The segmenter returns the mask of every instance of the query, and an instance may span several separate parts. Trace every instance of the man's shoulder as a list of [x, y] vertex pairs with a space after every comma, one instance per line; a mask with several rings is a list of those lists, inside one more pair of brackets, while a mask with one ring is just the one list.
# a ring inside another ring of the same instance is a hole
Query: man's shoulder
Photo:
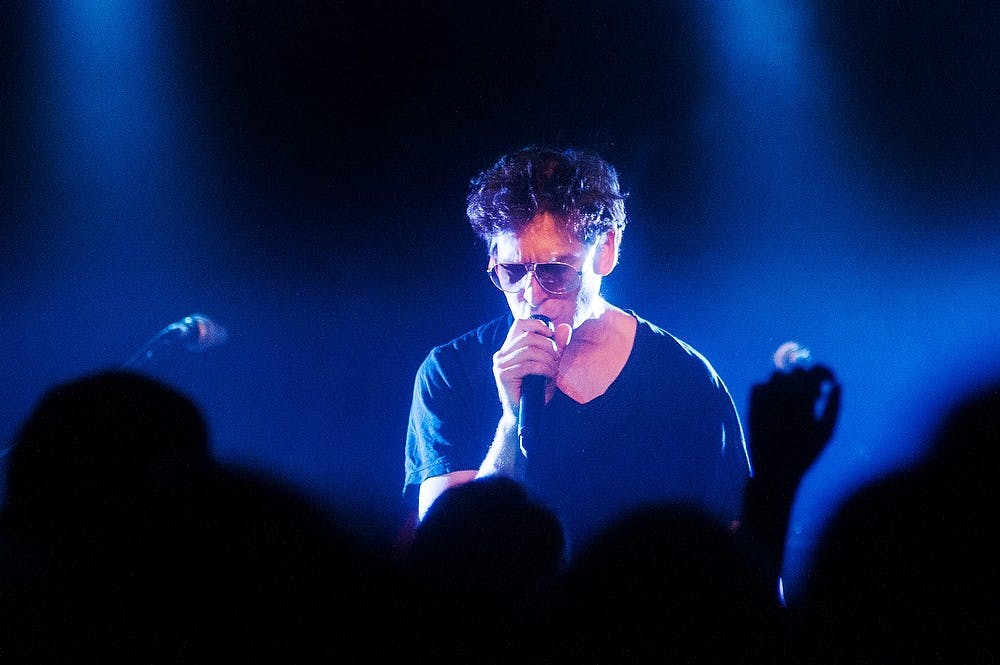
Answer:
[[498, 316], [444, 343], [434, 346], [429, 352], [423, 363], [424, 369], [463, 362], [463, 360], [485, 355], [491, 356], [502, 343], [511, 324], [511, 314]]
[[662, 361], [670, 361], [677, 369], [686, 368], [701, 377], [709, 379], [712, 383], [717, 385], [721, 383], [721, 379], [712, 364], [705, 355], [690, 343], [658, 325], [630, 311], [632, 315], [636, 317], [638, 323], [636, 339], [641, 351], [645, 353], [654, 354]]
[[510, 314], [498, 316], [462, 334], [443, 344], [436, 346], [431, 352], [452, 350], [459, 351], [483, 347], [492, 349], [491, 353], [498, 348], [498, 342], [502, 343], [512, 322]]
[[693, 351], [697, 353], [692, 346], [663, 327], [639, 315], [632, 310], [626, 310], [637, 319], [636, 340], [650, 342], [662, 351], [673, 352], [684, 355]]

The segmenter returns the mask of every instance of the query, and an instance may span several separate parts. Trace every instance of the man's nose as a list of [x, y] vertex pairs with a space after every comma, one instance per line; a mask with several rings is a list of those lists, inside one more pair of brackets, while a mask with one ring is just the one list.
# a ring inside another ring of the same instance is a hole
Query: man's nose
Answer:
[[535, 272], [532, 271], [528, 273], [529, 278], [522, 290], [522, 297], [526, 303], [533, 307], [545, 301], [549, 294], [540, 284], [537, 279]]

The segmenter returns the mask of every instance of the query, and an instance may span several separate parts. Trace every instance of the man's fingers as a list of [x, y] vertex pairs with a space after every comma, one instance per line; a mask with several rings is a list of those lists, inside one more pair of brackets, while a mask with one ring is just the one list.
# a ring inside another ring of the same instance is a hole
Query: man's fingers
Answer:
[[567, 347], [571, 339], [573, 330], [571, 325], [566, 323], [560, 323], [555, 330], [554, 339], [557, 349], [560, 353]]
[[825, 407], [820, 417], [820, 423], [824, 434], [827, 439], [831, 436], [839, 414], [842, 390], [839, 383], [833, 383], [827, 395]]
[[529, 374], [542, 374], [548, 376], [553, 376], [558, 366], [558, 354], [552, 347], [552, 341], [547, 339], [536, 343], [527, 343], [512, 349], [505, 353], [501, 354], [497, 357], [497, 366], [505, 370], [513, 370], [512, 376], [523, 376]]
[[832, 370], [826, 366], [821, 364], [817, 364], [812, 366], [808, 369], [808, 373], [813, 376], [815, 380], [822, 381], [835, 381], [835, 376]]

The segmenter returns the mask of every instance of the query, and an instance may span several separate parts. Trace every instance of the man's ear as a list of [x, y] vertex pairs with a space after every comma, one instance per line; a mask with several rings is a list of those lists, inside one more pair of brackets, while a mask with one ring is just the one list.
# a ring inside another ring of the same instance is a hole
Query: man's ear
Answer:
[[487, 270], [490, 270], [497, 262], [497, 256], [496, 243], [495, 239], [490, 239], [487, 243], [487, 257], [488, 261]]
[[622, 233], [622, 229], [616, 228], [612, 228], [604, 234], [598, 242], [594, 257], [594, 272], [602, 276], [606, 276], [610, 274], [616, 266], [618, 262]]

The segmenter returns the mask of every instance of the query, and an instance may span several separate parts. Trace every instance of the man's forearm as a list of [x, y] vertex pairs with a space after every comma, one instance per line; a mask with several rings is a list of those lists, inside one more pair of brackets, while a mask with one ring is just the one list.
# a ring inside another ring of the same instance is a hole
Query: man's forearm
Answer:
[[481, 477], [499, 474], [509, 476], [519, 480], [523, 480], [525, 471], [525, 459], [521, 452], [518, 438], [516, 418], [511, 414], [505, 414], [500, 420], [492, 443], [483, 461], [480, 466], [476, 477]]

